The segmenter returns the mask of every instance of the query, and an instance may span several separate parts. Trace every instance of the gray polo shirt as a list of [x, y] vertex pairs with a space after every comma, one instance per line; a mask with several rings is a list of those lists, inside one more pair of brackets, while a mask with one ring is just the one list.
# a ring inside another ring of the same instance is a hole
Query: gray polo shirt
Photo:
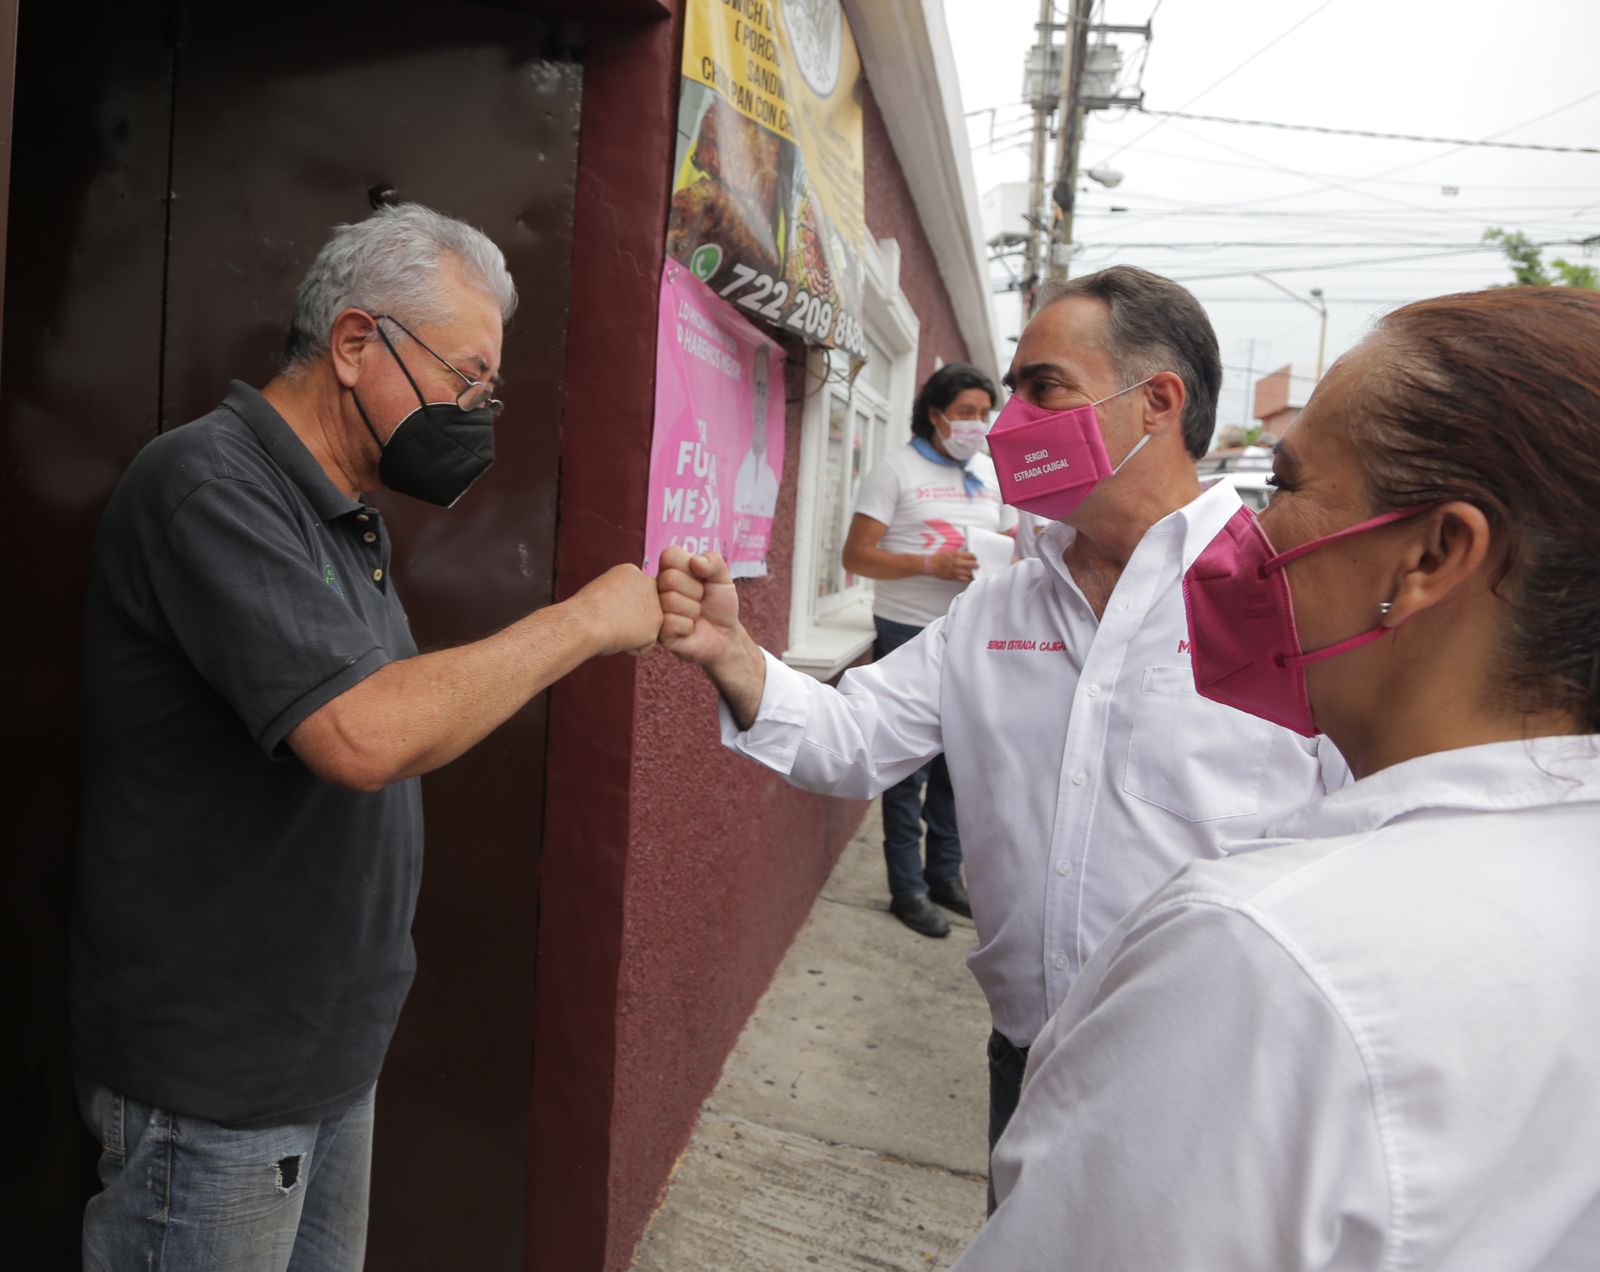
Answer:
[[70, 1006], [74, 1061], [84, 1073], [141, 1102], [235, 1126], [286, 1124], [335, 1114], [375, 1080], [414, 971], [410, 929], [420, 877], [422, 845], [421, 791], [415, 778], [366, 795], [323, 783], [292, 754], [284, 739], [308, 715], [389, 662], [417, 652], [389, 576], [389, 540], [378, 510], [341, 494], [279, 414], [253, 389], [235, 381], [220, 408], [147, 444], [122, 478], [99, 525], [88, 596], [83, 674], [83, 787]]

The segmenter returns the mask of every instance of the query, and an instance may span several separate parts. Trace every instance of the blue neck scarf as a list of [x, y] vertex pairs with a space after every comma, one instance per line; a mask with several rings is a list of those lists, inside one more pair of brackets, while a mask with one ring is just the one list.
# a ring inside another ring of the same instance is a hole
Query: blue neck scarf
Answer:
[[971, 499], [984, 490], [984, 483], [981, 477], [971, 471], [967, 465], [938, 451], [929, 439], [919, 436], [913, 436], [911, 444], [923, 457], [937, 464], [956, 467], [962, 471], [966, 496]]

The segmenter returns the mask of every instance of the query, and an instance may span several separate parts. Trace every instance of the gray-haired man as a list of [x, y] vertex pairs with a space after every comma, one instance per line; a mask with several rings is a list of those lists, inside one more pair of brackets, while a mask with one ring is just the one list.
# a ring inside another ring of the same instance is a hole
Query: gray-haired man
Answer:
[[364, 1254], [374, 1085], [415, 967], [410, 935], [423, 847], [419, 776], [463, 754], [538, 692], [591, 656], [648, 646], [660, 627], [655, 585], [632, 565], [617, 566], [573, 596], [472, 645], [418, 655], [389, 575], [389, 540], [379, 513], [360, 494], [378, 485], [449, 506], [492, 461], [502, 327], [517, 299], [500, 251], [479, 231], [413, 204], [337, 229], [301, 285], [284, 370], [260, 392], [235, 381], [219, 409], [146, 445], [119, 484], [100, 527], [89, 590], [84, 673], [84, 787], [71, 1001], [72, 1038], [85, 1117], [102, 1142], [102, 1185], [84, 1215], [85, 1267], [215, 1267], [237, 1272], [360, 1268]]

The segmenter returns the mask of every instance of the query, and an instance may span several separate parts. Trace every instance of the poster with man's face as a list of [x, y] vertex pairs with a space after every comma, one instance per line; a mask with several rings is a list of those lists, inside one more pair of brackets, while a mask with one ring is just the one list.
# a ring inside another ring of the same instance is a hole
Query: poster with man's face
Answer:
[[663, 548], [679, 545], [692, 553], [714, 551], [727, 558], [733, 577], [763, 577], [779, 491], [784, 444], [783, 351], [676, 262], [664, 264], [661, 290], [645, 568], [653, 573]]

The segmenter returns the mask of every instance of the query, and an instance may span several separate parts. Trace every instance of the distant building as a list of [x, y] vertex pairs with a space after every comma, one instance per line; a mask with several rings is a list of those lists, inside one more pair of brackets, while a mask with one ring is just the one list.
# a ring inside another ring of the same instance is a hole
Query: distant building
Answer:
[[1281, 438], [1297, 417], [1314, 383], [1314, 377], [1295, 374], [1291, 365], [1286, 365], [1258, 380], [1254, 387], [1254, 405], [1253, 414], [1263, 434], [1272, 434], [1274, 439]]

